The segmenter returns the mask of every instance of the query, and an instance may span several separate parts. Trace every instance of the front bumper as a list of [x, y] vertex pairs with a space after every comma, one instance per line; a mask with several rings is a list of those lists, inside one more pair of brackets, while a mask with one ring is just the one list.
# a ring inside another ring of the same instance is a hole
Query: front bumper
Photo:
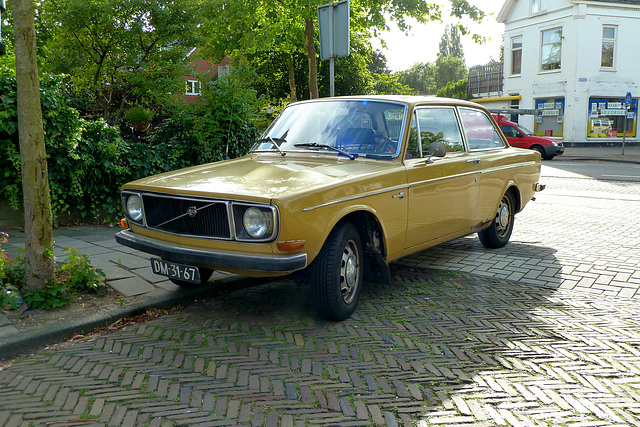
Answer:
[[272, 273], [285, 273], [300, 270], [307, 266], [307, 254], [275, 255], [231, 252], [173, 244], [136, 234], [127, 229], [117, 233], [115, 238], [118, 243], [143, 252], [159, 256], [165, 260], [192, 265], [204, 266], [214, 269], [226, 269], [260, 271]]
[[545, 152], [546, 156], [555, 156], [562, 155], [564, 152], [564, 146], [556, 146], [544, 145], [546, 146], [542, 146]]

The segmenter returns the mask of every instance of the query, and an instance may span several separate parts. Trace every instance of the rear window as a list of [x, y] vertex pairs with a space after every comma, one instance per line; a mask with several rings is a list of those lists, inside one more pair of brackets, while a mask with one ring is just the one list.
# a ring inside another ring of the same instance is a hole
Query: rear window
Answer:
[[488, 116], [481, 111], [467, 108], [460, 108], [459, 110], [465, 133], [470, 151], [503, 148], [506, 146], [499, 133]]

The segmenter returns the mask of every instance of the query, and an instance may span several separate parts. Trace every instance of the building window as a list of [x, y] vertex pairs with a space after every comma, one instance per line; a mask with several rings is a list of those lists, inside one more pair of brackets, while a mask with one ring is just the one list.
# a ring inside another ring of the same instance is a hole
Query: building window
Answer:
[[537, 13], [544, 12], [547, 10], [547, 0], [531, 0], [531, 13], [533, 14]]
[[517, 75], [521, 74], [522, 54], [522, 36], [518, 36], [520, 37], [515, 37], [511, 39], [511, 75]]
[[615, 47], [617, 28], [616, 26], [603, 26], [602, 37], [601, 65], [601, 67], [606, 68], [614, 68]]
[[229, 75], [231, 72], [231, 67], [229, 66], [219, 66], [218, 69], [218, 77], [223, 77]]
[[534, 130], [534, 135], [547, 136], [563, 136], [564, 108], [565, 101], [564, 98], [557, 98], [555, 99], [539, 99], [535, 101], [536, 116]]
[[626, 137], [635, 137], [636, 135], [638, 104], [638, 99], [633, 99], [629, 109], [626, 111], [625, 98], [589, 98], [589, 116], [587, 128], [587, 137], [600, 138], [621, 138], [626, 131]]
[[562, 27], [549, 30], [542, 32], [541, 57], [541, 70], [544, 71], [561, 69], [562, 36]]
[[188, 95], [200, 95], [202, 94], [201, 87], [201, 82], [200, 82], [196, 80], [187, 80], [186, 83], [186, 90], [185, 94]]

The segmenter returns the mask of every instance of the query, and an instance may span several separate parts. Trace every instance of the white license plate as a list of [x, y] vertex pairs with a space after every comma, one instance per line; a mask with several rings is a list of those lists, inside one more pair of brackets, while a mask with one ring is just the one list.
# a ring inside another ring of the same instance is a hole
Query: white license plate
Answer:
[[199, 271], [197, 267], [170, 262], [156, 258], [151, 258], [152, 271], [156, 274], [175, 279], [187, 282], [200, 283], [200, 278]]

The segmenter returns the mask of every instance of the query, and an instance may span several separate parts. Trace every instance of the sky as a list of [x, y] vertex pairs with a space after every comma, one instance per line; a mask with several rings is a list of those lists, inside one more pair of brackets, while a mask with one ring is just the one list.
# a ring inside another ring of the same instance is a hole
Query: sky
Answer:
[[[414, 21], [409, 35], [404, 34], [391, 22], [392, 30], [381, 34], [379, 38], [386, 40], [387, 47], [383, 48], [378, 44], [374, 44], [374, 48], [380, 49], [387, 58], [387, 67], [394, 72], [406, 70], [416, 63], [434, 62], [437, 57], [441, 37], [447, 24], [456, 22], [453, 18], [449, 18], [447, 13], [443, 12], [443, 24], [435, 22], [424, 24], [419, 24]], [[461, 37], [467, 67], [488, 63], [492, 59], [499, 60], [500, 50], [504, 25], [496, 22], [496, 17], [505, 1], [499, 0], [470, 0], [469, 2], [482, 10], [488, 15], [481, 24], [472, 23], [470, 19], [463, 22], [471, 31], [485, 37], [487, 41], [483, 46], [474, 42], [470, 34], [465, 36]]]

